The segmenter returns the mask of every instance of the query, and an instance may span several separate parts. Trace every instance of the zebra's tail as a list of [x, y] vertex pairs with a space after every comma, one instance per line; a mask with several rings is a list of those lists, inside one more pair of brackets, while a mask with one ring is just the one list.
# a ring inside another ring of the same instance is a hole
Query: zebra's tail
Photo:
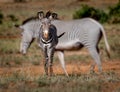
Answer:
[[58, 38], [62, 37], [65, 33], [64, 31], [63, 33], [58, 36]]
[[105, 31], [103, 27], [101, 25], [101, 30], [103, 35], [106, 47], [106, 51], [109, 58], [110, 58], [110, 47], [108, 43]]

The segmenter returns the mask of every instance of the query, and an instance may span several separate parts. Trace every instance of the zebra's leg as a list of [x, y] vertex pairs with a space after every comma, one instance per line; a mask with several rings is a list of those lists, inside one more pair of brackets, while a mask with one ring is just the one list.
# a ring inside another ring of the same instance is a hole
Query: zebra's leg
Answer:
[[102, 72], [102, 69], [101, 62], [98, 50], [98, 48], [94, 47], [90, 47], [92, 48], [88, 48], [90, 53], [93, 58], [95, 62], [93, 62], [93, 64], [91, 66], [90, 70], [93, 71], [94, 71], [95, 65], [97, 64], [99, 72]]
[[48, 75], [48, 57], [45, 57], [45, 61], [44, 68], [46, 75]]
[[52, 68], [53, 64], [53, 57], [49, 58], [51, 59], [49, 62], [49, 71], [51, 77], [53, 74], [53, 66]]
[[47, 76], [48, 74], [48, 58], [49, 60], [47, 52], [47, 48], [45, 46], [44, 53], [45, 60], [44, 65], [44, 69]]
[[62, 51], [57, 51], [57, 54], [60, 61], [62, 67], [67, 77], [68, 76], [69, 76], [66, 70], [64, 58], [64, 52]]
[[53, 60], [54, 52], [54, 48], [50, 48], [48, 52], [48, 57], [49, 59], [48, 64], [49, 62], [48, 66], [49, 64], [49, 71], [51, 77], [53, 74], [53, 66], [52, 68], [53, 64]]

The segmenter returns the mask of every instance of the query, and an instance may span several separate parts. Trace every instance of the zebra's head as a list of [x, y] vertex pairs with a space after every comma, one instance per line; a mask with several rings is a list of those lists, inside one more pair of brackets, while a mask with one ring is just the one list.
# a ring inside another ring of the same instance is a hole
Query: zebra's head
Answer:
[[46, 17], [43, 21], [42, 19], [41, 32], [42, 30], [42, 36], [45, 40], [49, 39], [49, 37], [50, 31], [49, 33], [50, 25], [51, 25], [50, 20], [49, 21]]
[[22, 32], [22, 37], [20, 45], [20, 53], [24, 54], [25, 55], [26, 54], [28, 49], [33, 41], [34, 41], [34, 37], [32, 37], [32, 33], [26, 30]]
[[37, 36], [36, 34], [38, 33], [37, 30], [39, 30], [40, 27], [38, 26], [42, 23], [37, 22], [39, 21], [38, 17], [31, 17], [27, 19], [22, 22], [22, 25], [16, 25], [14, 26], [20, 29], [21, 29], [22, 33], [21, 31], [21, 38], [20, 47], [20, 51], [19, 49], [20, 53], [21, 53], [25, 55], [26, 54], [29, 47], [30, 47], [34, 40]]
[[[43, 39], [43, 40], [47, 41], [51, 38], [51, 34], [50, 30], [52, 25], [51, 22], [51, 21], [53, 18], [51, 14], [50, 13], [49, 11], [46, 15], [45, 17], [43, 12], [39, 12], [38, 15], [38, 16], [41, 21], [41, 28], [40, 26], [41, 35]], [[48, 18], [48, 16], [49, 16], [49, 17]]]

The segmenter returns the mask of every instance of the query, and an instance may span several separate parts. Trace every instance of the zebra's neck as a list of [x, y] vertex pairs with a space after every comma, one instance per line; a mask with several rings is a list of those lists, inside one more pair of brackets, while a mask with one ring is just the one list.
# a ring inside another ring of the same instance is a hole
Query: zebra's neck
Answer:
[[52, 36], [48, 39], [47, 40], [42, 37], [41, 36], [41, 41], [45, 44], [51, 43], [53, 41], [53, 37]]

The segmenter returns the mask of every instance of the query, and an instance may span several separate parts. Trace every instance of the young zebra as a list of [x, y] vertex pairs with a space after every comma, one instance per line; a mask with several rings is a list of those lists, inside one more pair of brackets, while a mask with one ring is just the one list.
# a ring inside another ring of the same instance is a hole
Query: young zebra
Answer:
[[45, 17], [44, 18], [44, 14], [43, 12], [39, 12], [38, 14], [39, 18], [40, 19], [42, 24], [41, 25], [39, 33], [38, 42], [40, 47], [41, 47], [45, 57], [45, 61], [44, 66], [46, 75], [50, 75], [50, 77], [53, 73], [52, 65], [53, 61], [53, 57], [56, 45], [58, 44], [58, 38], [62, 36], [64, 33], [63, 33], [59, 36], [57, 36], [57, 31], [56, 27], [52, 24], [51, 25], [52, 16], [47, 17], [49, 18]]

